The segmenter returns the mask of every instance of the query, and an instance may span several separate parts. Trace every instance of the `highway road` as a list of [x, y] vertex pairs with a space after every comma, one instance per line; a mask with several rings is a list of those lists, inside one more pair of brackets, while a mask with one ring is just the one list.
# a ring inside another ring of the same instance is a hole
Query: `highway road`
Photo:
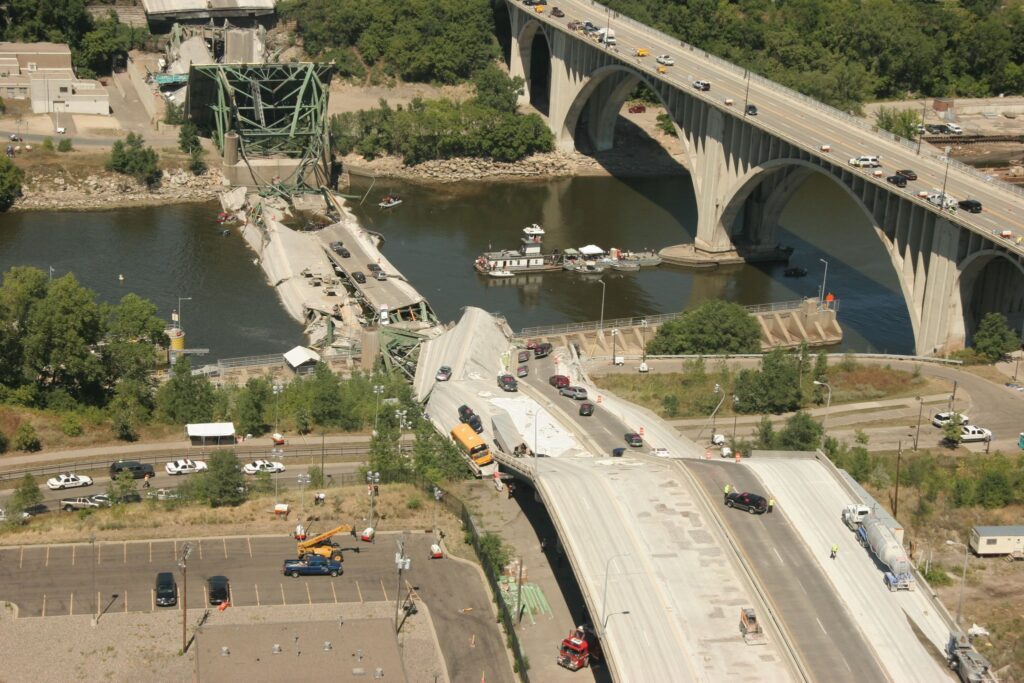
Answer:
[[[934, 206], [915, 196], [921, 191], [946, 188], [947, 193], [959, 200], [970, 198], [979, 200], [985, 208], [979, 215], [962, 212], [944, 214], [951, 220], [989, 238], [996, 232], [1008, 229], [1024, 237], [1024, 196], [951, 166], [926, 145], [920, 156], [916, 151], [848, 121], [781, 89], [763, 84], [759, 78], [748, 79], [741, 68], [707, 58], [701, 50], [661, 36], [652, 31], [612, 16], [610, 22], [619, 43], [612, 50], [623, 62], [652, 78], [664, 81], [710, 102], [732, 115], [746, 118], [750, 124], [796, 144], [887, 189], [935, 210]], [[603, 7], [591, 5], [581, 0], [559, 0], [566, 17], [558, 19], [546, 12], [536, 15], [538, 19], [568, 32], [567, 24], [574, 20], [589, 20], [599, 26], [606, 26], [608, 16]], [[873, 178], [870, 169], [861, 170], [848, 166], [848, 159], [860, 155], [881, 156], [883, 178]], [[885, 177], [898, 169], [913, 169], [919, 176], [902, 190], [885, 182]], [[663, 75], [656, 72], [655, 56], [669, 53], [676, 63]], [[712, 87], [709, 92], [696, 91], [691, 84], [697, 79], [711, 81]], [[1012, 251], [1024, 256], [1024, 246], [993, 238]], [[743, 105], [746, 101], [757, 106], [758, 115], [746, 117]], [[651, 55], [640, 59], [632, 56], [637, 47], [649, 50]], [[831, 153], [821, 153], [820, 145], [831, 145]], [[726, 98], [734, 99], [735, 106], [724, 105]], [[593, 40], [576, 33], [577, 40]]]
[[[175, 571], [180, 596], [185, 588], [177, 565], [185, 539], [141, 541], [88, 543], [0, 548], [0, 599], [18, 604], [20, 617], [95, 613], [98, 605], [102, 613], [182, 609], [181, 600], [177, 607], [155, 607], [153, 591], [156, 572]], [[379, 534], [375, 544], [361, 543], [350, 537], [335, 537], [343, 547], [358, 547], [360, 552], [346, 552], [343, 577], [283, 577], [280, 563], [295, 554], [295, 542], [284, 533], [280, 536], [253, 536], [191, 539], [193, 549], [188, 564], [188, 602], [193, 624], [206, 606], [204, 581], [211, 575], [228, 576], [233, 606], [395, 601], [397, 585], [394, 567], [397, 534]], [[513, 682], [500, 630], [495, 627], [489, 592], [473, 565], [452, 560], [428, 560], [431, 535], [409, 534], [406, 543], [407, 556], [412, 559], [410, 570], [403, 574], [403, 585], [408, 580], [429, 609], [452, 681], [479, 680], [483, 673], [487, 681]]]

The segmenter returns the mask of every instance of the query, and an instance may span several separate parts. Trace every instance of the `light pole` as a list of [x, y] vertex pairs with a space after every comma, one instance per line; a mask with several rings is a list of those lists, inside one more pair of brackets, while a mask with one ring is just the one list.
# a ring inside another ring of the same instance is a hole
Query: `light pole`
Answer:
[[178, 308], [176, 313], [177, 317], [177, 327], [180, 331], [182, 328], [182, 301], [191, 301], [193, 297], [178, 297]]
[[604, 581], [602, 594], [601, 613], [602, 635], [607, 621], [607, 590], [610, 566], [613, 561], [618, 558], [628, 556], [630, 553], [623, 552], [615, 555], [609, 558], [606, 562]]
[[181, 556], [178, 565], [182, 571], [183, 583], [182, 600], [183, 604], [182, 617], [182, 654], [185, 653], [187, 645], [187, 563], [193, 547], [187, 542], [183, 545]]
[[[642, 365], [646, 367], [646, 331], [648, 324], [647, 318], [641, 319], [642, 341]], [[1024, 328], [1022, 328], [1022, 344], [1024, 344]]]
[[1018, 351], [1016, 361], [1014, 374], [1013, 381], [1017, 381], [1017, 376], [1020, 363], [1021, 355], [1024, 355], [1024, 323], [1022, 323], [1021, 329], [1021, 333], [1020, 348]]
[[279, 396], [283, 390], [281, 383], [275, 383], [272, 388], [273, 394], [275, 398], [275, 433], [280, 433], [279, 426], [280, 413], [279, 408]]
[[714, 387], [714, 394], [722, 393], [722, 397], [699, 432], [696, 438], [699, 440], [709, 423], [713, 424], [715, 416], [725, 399], [725, 395], [721, 388], [720, 384], [716, 383]]
[[401, 584], [402, 572], [409, 569], [411, 564], [411, 559], [406, 557], [404, 551], [405, 542], [403, 538], [398, 541], [398, 551], [395, 556], [395, 561], [397, 572], [396, 602], [395, 625], [396, 633], [398, 633], [400, 624], [399, 619], [401, 596]]
[[366, 479], [368, 486], [368, 492], [370, 499], [370, 507], [369, 526], [372, 528], [374, 524], [373, 520], [374, 514], [374, 505], [375, 491], [380, 481], [380, 472], [375, 471], [371, 471], [366, 473]]
[[612, 364], [615, 365], [616, 361], [616, 342], [619, 331], [618, 329], [611, 329], [612, 342], [613, 342]]
[[921, 396], [916, 397], [919, 401], [919, 413], [917, 423], [915, 436], [914, 441], [914, 451], [916, 452], [918, 448], [919, 439], [921, 423], [923, 411], [923, 397]]
[[304, 473], [297, 476], [297, 482], [300, 486], [300, 521], [304, 520], [304, 488], [306, 484], [310, 483], [310, 475]]
[[951, 146], [944, 147], [946, 165], [944, 175], [942, 190], [940, 200], [940, 210], [946, 210], [946, 189], [950, 159]]
[[819, 307], [823, 304], [826, 294], [827, 273], [828, 267], [828, 261], [819, 257], [819, 261], [825, 264], [820, 294], [819, 299]]
[[832, 393], [831, 386], [826, 382], [814, 380], [813, 384], [826, 387], [828, 391], [826, 407], [826, 412], [823, 417], [822, 426], [823, 433], [822, 436], [822, 448], [824, 448], [825, 439], [827, 438], [826, 428], [829, 407], [830, 409], [831, 393]]
[[924, 132], [925, 132], [924, 123], [925, 119], [926, 107], [927, 100], [922, 100], [921, 128], [918, 137], [917, 151], [917, 155], [920, 155]]
[[736, 437], [738, 414], [737, 408], [738, 406], [739, 400], [737, 396], [733, 394], [733, 402], [734, 422], [732, 434], [732, 439], [731, 444], [734, 451], [736, 447]]
[[746, 83], [744, 102], [744, 118], [748, 117], [747, 116], [747, 110], [749, 99], [749, 88], [750, 84], [749, 75], [749, 70], [745, 69]]
[[946, 544], [950, 546], [962, 546], [964, 549], [964, 558], [962, 571], [961, 584], [958, 601], [956, 621], [959, 626], [962, 620], [962, 615], [963, 593], [964, 589], [967, 565], [968, 565], [968, 552], [969, 550], [968, 545], [951, 540], [946, 540]]
[[373, 435], [377, 434], [380, 397], [384, 390], [384, 386], [380, 385], [374, 385], [372, 390], [375, 395], [375, 413]]
[[604, 312], [605, 300], [606, 284], [603, 280], [598, 280], [598, 282], [602, 287], [600, 314], [599, 330], [603, 332], [603, 326]]

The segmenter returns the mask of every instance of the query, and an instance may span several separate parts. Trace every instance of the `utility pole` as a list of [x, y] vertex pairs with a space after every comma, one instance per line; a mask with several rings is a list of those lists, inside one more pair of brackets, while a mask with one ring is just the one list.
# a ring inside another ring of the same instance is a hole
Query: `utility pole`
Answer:
[[92, 546], [92, 569], [93, 597], [96, 601], [93, 622], [93, 627], [98, 623], [99, 613], [99, 603], [96, 579], [96, 537], [94, 533], [90, 537], [90, 542]]
[[187, 646], [187, 562], [192, 550], [191, 544], [186, 542], [183, 546], [181, 557], [178, 564], [182, 571], [183, 579], [183, 585], [182, 600], [183, 604], [182, 617], [182, 654], [185, 653]]
[[395, 624], [396, 635], [399, 631], [400, 625], [399, 618], [401, 599], [401, 586], [402, 572], [409, 569], [411, 563], [411, 559], [406, 557], [404, 551], [405, 540], [404, 537], [398, 541], [398, 551], [395, 556], [395, 561], [397, 572], [396, 603]]
[[922, 101], [921, 129], [918, 135], [917, 155], [920, 155], [924, 132], [925, 132], [924, 125], [927, 99]]
[[896, 473], [895, 490], [895, 494], [893, 506], [893, 517], [898, 519], [898, 504], [900, 468], [902, 452], [902, 440], [899, 441], [897, 456]]
[[309, 474], [299, 474], [297, 477], [297, 482], [300, 486], [300, 521], [304, 520], [304, 488], [306, 484], [310, 483], [310, 478]]
[[324, 471], [325, 447], [325, 432], [322, 431], [321, 463], [320, 467], [321, 477], [322, 479], [326, 480], [325, 469]]
[[518, 563], [517, 592], [517, 624], [521, 624], [523, 613], [523, 608], [521, 600], [522, 592], [522, 572], [523, 562], [521, 556]]
[[918, 395], [919, 405], [919, 413], [917, 423], [916, 431], [914, 441], [914, 449], [915, 453], [918, 449], [918, 445], [920, 432], [921, 421], [923, 412], [923, 397]]

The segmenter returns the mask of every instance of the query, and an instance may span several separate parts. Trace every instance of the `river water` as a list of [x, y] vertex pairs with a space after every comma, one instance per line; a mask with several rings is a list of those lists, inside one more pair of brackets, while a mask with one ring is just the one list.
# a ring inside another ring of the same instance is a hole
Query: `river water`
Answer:
[[[383, 234], [387, 258], [427, 297], [442, 320], [455, 320], [467, 304], [505, 315], [514, 328], [599, 318], [602, 290], [597, 281], [562, 272], [525, 276], [506, 281], [480, 277], [472, 268], [473, 259], [485, 249], [517, 247], [523, 226], [539, 222], [547, 231], [546, 248], [578, 247], [588, 243], [634, 249], [653, 248], [692, 241], [697, 209], [688, 177], [633, 179], [590, 177], [548, 181], [475, 184], [439, 188], [378, 181], [364, 205], [353, 209], [364, 225]], [[302, 342], [301, 327], [286, 314], [243, 241], [235, 232], [223, 237], [214, 220], [217, 204], [194, 204], [81, 213], [31, 212], [0, 215], [0, 271], [14, 265], [53, 266], [56, 276], [71, 271], [104, 300], [114, 302], [130, 290], [155, 302], [166, 319], [180, 297], [193, 297], [182, 305], [189, 348], [208, 348], [210, 359], [278, 352]], [[781, 242], [796, 247], [791, 263], [809, 269], [808, 278], [783, 278], [781, 265], [740, 266], [697, 272], [669, 266], [606, 275], [605, 318], [679, 311], [714, 296], [749, 305], [818, 295], [824, 268], [819, 258], [829, 260], [827, 289], [840, 299], [839, 319], [845, 330], [844, 349], [910, 352], [913, 348], [911, 327], [897, 280], [884, 248], [850, 200], [826, 179], [810, 178], [782, 217]], [[398, 208], [382, 212], [375, 204], [385, 192], [399, 192], [405, 200]], [[366, 182], [356, 179], [354, 191], [365, 189]]]

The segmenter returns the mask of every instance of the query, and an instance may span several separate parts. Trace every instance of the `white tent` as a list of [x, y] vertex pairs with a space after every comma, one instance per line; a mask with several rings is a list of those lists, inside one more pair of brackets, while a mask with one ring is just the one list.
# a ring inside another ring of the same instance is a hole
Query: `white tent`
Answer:
[[224, 422], [220, 423], [199, 423], [186, 425], [187, 434], [193, 445], [208, 445], [231, 444], [235, 443], [235, 429], [232, 422]]
[[603, 255], [605, 253], [605, 250], [595, 245], [592, 244], [581, 247], [578, 251], [586, 257]]
[[297, 346], [283, 354], [286, 361], [293, 369], [297, 369], [301, 366], [310, 363], [318, 363], [321, 357], [315, 351], [303, 346]]

